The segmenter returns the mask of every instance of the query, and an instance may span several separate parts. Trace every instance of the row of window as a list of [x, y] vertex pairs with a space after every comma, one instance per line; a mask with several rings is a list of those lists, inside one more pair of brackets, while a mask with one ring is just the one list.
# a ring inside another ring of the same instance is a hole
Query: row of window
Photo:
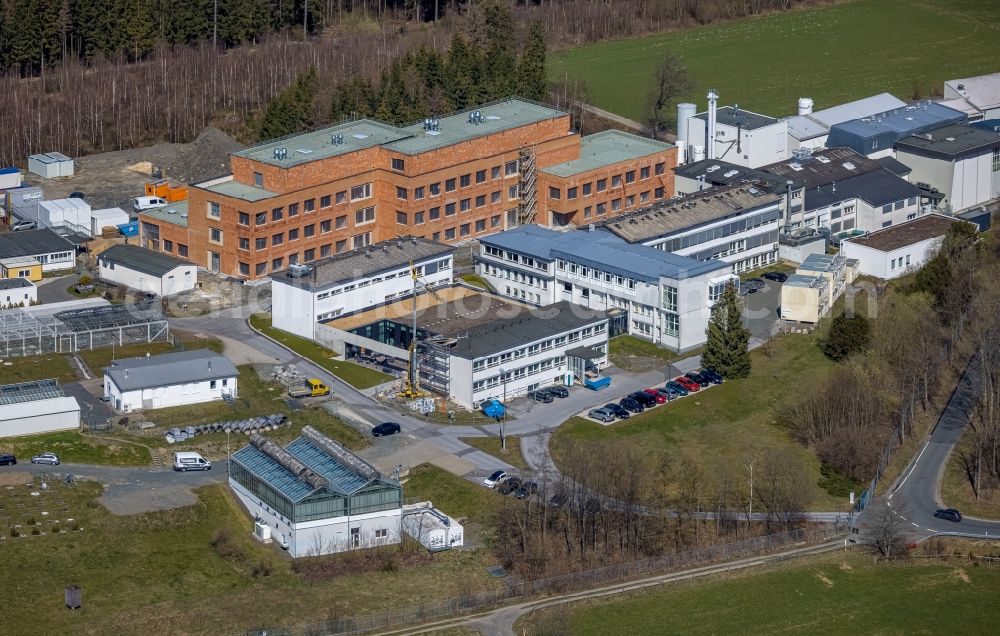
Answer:
[[[420, 225], [429, 222], [437, 221], [442, 218], [442, 206], [437, 206], [427, 209], [413, 212], [411, 218], [410, 213], [400, 210], [396, 210], [396, 223], [402, 225], [410, 225], [412, 220], [412, 225]], [[473, 209], [473, 199], [467, 198], [459, 201], [446, 203], [443, 207], [444, 217], [455, 216], [457, 212], [466, 213]], [[487, 195], [475, 196], [474, 208], [487, 207]], [[503, 204], [501, 194], [498, 190], [492, 194], [489, 201], [490, 204]], [[491, 227], [499, 227], [499, 222]], [[512, 195], [511, 199], [516, 199], [516, 195]]]
[[558, 259], [556, 262], [556, 272], [559, 272], [582, 279], [590, 278], [595, 281], [603, 282], [614, 287], [627, 289], [631, 291], [635, 289], [637, 282], [636, 280], [619, 275], [612, 274], [595, 268], [584, 266]]
[[[402, 186], [396, 186], [396, 198], [402, 200], [409, 200], [412, 195], [412, 200], [421, 200], [428, 197], [440, 196], [442, 192], [442, 184], [444, 193], [454, 192], [461, 188], [467, 188], [473, 186], [473, 176], [477, 185], [487, 183], [487, 169], [481, 169], [474, 173], [469, 173], [429, 184], [425, 186], [417, 186], [411, 190]], [[504, 178], [516, 176], [520, 173], [517, 160], [513, 160], [505, 163], [503, 167], [494, 165], [489, 171], [489, 180], [501, 180], [501, 169]], [[393, 159], [394, 164], [397, 160], [402, 164], [402, 160]], [[515, 190], [517, 186], [512, 186]], [[402, 170], [401, 166], [398, 170]]]
[[[354, 211], [355, 225], [358, 226], [374, 222], [376, 218], [376, 206], [369, 206]], [[342, 229], [347, 227], [348, 215], [340, 215], [332, 219], [323, 220], [319, 222], [321, 232], [331, 232], [331, 226], [335, 224], [336, 229]], [[238, 225], [249, 228], [251, 219], [248, 213], [240, 211], [238, 215]], [[268, 216], [266, 212], [259, 212], [254, 219], [254, 226], [266, 225]], [[283, 208], [275, 208], [272, 212], [272, 221], [280, 221], [283, 217]], [[315, 227], [316, 223], [306, 227]], [[297, 216], [297, 211], [295, 214], [290, 216]]]
[[524, 273], [516, 270], [512, 270], [502, 267], [497, 267], [493, 265], [489, 265], [485, 267], [485, 272], [490, 276], [497, 278], [511, 281], [547, 290], [548, 288], [548, 280], [543, 278]]
[[910, 255], [905, 255], [905, 257], [902, 257], [891, 259], [891, 265], [890, 269], [893, 270], [901, 269], [910, 265]]
[[[303, 251], [301, 258], [298, 252], [287, 255], [287, 264], [290, 265], [302, 262], [310, 262], [319, 258], [323, 258], [344, 252], [349, 249], [358, 249], [369, 246], [371, 242], [371, 232], [367, 232], [353, 236], [349, 239], [343, 239], [319, 246], [318, 253], [316, 248], [309, 248]], [[268, 261], [259, 262], [253, 265], [240, 261], [238, 265], [239, 274], [243, 276], [249, 276], [252, 268], [254, 276], [262, 276], [268, 273]], [[286, 265], [285, 257], [277, 257], [270, 260], [270, 271], [274, 272], [284, 269]]]
[[[506, 381], [517, 380], [554, 368], [558, 368], [563, 367], [566, 363], [566, 356], [557, 356], [539, 362], [514, 369], [505, 373], [506, 377]], [[505, 381], [503, 375], [498, 374], [482, 380], [478, 380], [473, 383], [473, 388], [474, 392], [480, 391], [498, 386]]]
[[[176, 254], [180, 257], [188, 257], [188, 245], [178, 243], [176, 246], [177, 250]], [[162, 250], [167, 253], [174, 253], [174, 242], [170, 240], [163, 240], [162, 245]]]
[[912, 197], [907, 200], [902, 200], [882, 206], [882, 213], [884, 214], [889, 213], [895, 210], [900, 210], [906, 205], [912, 206], [916, 204], [916, 197]]
[[603, 334], [606, 330], [606, 324], [602, 324], [585, 328], [570, 333], [540, 342], [534, 343], [516, 350], [483, 359], [476, 360], [474, 364], [474, 371], [497, 366], [513, 360], [533, 355], [550, 350], [554, 347], [562, 346], [596, 334]]
[[[611, 212], [619, 212], [637, 207], [637, 199], [636, 195], [630, 195], [623, 198], [619, 198], [613, 199], [608, 202], [601, 202], [594, 205], [583, 207], [583, 213], [584, 219], [589, 219], [595, 216], [601, 216], [606, 215], [609, 210], [609, 204]], [[651, 191], [644, 191], [638, 194], [638, 205], [650, 203], [654, 199], [657, 200], [664, 200], [667, 196], [665, 187], [657, 187], [653, 193], [653, 199], [650, 197]], [[575, 215], [580, 210], [572, 210], [567, 212], [553, 212], [556, 214]]]
[[[409, 267], [395, 272], [391, 272], [368, 279], [361, 279], [354, 283], [328, 290], [317, 295], [317, 300], [321, 300], [360, 288], [398, 278], [408, 278], [412, 275]], [[452, 267], [450, 260], [444, 259], [430, 264], [414, 266], [417, 277], [425, 276], [425, 271], [429, 274], [448, 270]], [[407, 290], [401, 294], [392, 294], [385, 296], [387, 300], [400, 295], [405, 295], [409, 293], [409, 281], [407, 281]]]
[[[269, 211], [262, 211], [254, 213], [253, 222], [255, 226], [261, 226], [271, 222], [276, 222], [297, 217], [301, 211], [305, 213], [311, 213], [319, 209], [331, 208], [334, 204], [342, 204], [364, 200], [372, 197], [372, 182], [352, 186], [349, 190], [339, 191], [334, 195], [323, 195], [318, 198], [312, 198], [306, 199], [301, 202], [293, 202], [283, 206], [274, 207]], [[207, 206], [207, 213], [210, 218], [217, 220], [221, 220], [221, 205], [217, 202], [208, 201]], [[251, 220], [251, 214], [243, 211], [238, 211], [238, 224], [245, 226], [250, 226]], [[255, 181], [259, 174], [255, 172]]]
[[[592, 182], [583, 183], [579, 186], [566, 187], [565, 194], [567, 200], [574, 200], [580, 196], [584, 197], [591, 196], [594, 191], [600, 193], [608, 190], [608, 178], [602, 178]], [[637, 170], [630, 170], [621, 175], [615, 175], [611, 177], [611, 188], [620, 188], [623, 184], [630, 184], [635, 182], [637, 177]], [[549, 186], [549, 199], [561, 200], [564, 192], [560, 187]], [[644, 166], [638, 170], [638, 180], [645, 180], [650, 178], [651, 166]], [[655, 163], [655, 172], [657, 176], [664, 175], [666, 171], [666, 162]]]
[[538, 305], [542, 305], [542, 295], [519, 288], [512, 288], [509, 286], [505, 286], [505, 292], [506, 296]]
[[548, 264], [530, 257], [488, 245], [483, 245], [483, 251], [486, 255], [516, 263], [543, 271], [548, 271]]

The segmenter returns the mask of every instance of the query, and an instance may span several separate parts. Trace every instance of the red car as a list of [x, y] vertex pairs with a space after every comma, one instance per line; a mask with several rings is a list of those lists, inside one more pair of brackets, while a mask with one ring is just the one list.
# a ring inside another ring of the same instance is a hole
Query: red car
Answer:
[[656, 388], [648, 388], [643, 391], [648, 394], [649, 394], [655, 398], [657, 404], [662, 404], [667, 402], [667, 398], [663, 395], [658, 392]]
[[685, 376], [680, 376], [674, 379], [674, 381], [683, 386], [690, 392], [695, 392], [699, 391], [701, 387], [696, 383], [691, 380]]

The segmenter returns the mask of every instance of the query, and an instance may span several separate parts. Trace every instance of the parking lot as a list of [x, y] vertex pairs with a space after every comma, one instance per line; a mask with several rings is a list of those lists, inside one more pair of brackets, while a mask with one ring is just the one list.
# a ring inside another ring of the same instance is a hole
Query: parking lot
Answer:
[[[578, 416], [607, 426], [655, 408], [666, 406], [676, 400], [695, 396], [723, 382], [721, 378], [701, 378], [701, 382], [690, 381], [685, 385], [678, 387], [679, 380], [686, 376], [679, 376], [671, 381], [609, 400], [604, 407], [599, 407], [578, 413]], [[645, 403], [637, 405], [627, 402], [637, 393], [646, 393], [650, 397], [645, 399]], [[596, 415], [606, 408], [614, 414], [603, 413], [603, 418]], [[655, 397], [650, 391], [656, 392]]]

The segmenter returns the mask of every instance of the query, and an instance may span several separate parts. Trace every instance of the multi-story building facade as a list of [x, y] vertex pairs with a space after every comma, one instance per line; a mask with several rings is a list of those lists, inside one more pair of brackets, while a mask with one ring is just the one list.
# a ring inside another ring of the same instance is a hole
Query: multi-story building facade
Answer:
[[703, 344], [711, 307], [732, 277], [728, 263], [718, 260], [699, 261], [642, 245], [633, 245], [603, 228], [560, 232], [533, 226], [525, 226], [482, 239], [476, 271], [501, 294], [540, 305], [562, 302], [608, 311], [612, 335], [626, 332], [678, 351], [687, 351]]
[[[621, 133], [592, 140], [572, 132], [569, 113], [517, 99], [509, 99], [458, 114], [399, 127], [368, 120], [359, 120], [258, 145], [231, 155], [231, 175], [192, 185], [186, 206], [172, 215], [161, 210], [140, 214], [142, 241], [149, 248], [182, 256], [212, 271], [252, 281], [295, 264], [306, 263], [406, 234], [448, 243], [467, 241], [525, 223], [562, 223], [583, 221], [584, 209], [574, 215], [565, 205], [572, 190], [593, 182], [593, 208], [602, 203], [611, 217], [613, 201], [620, 200], [620, 214], [626, 204], [673, 191], [672, 171], [676, 163], [676, 148]], [[565, 198], [549, 212], [551, 192], [565, 192]], [[601, 179], [621, 182], [600, 193], [596, 185]], [[607, 152], [606, 145], [622, 146], [621, 152]]]

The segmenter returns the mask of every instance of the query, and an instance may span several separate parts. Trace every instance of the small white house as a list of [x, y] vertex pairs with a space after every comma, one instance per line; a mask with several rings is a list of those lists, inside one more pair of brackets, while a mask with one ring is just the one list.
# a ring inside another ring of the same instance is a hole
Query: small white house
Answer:
[[237, 381], [239, 373], [233, 364], [222, 355], [206, 349], [202, 349], [151, 356], [114, 360], [112, 365], [104, 370], [104, 394], [116, 410], [126, 412], [141, 409], [154, 409], [208, 402], [237, 396]]
[[98, 255], [98, 275], [100, 280], [117, 284], [138, 291], [155, 294], [162, 297], [194, 289], [197, 282], [197, 269], [196, 265], [169, 255], [145, 249], [134, 245], [122, 244], [111, 247]]
[[77, 429], [80, 424], [80, 407], [75, 397], [67, 397], [56, 380], [41, 380], [0, 386], [0, 438], [46, 433], [56, 431]]
[[429, 550], [433, 552], [440, 551], [462, 546], [464, 539], [464, 530], [462, 525], [452, 517], [433, 507], [432, 502], [428, 501], [403, 506], [402, 515], [402, 523], [403, 531]]
[[0, 278], [0, 309], [18, 307], [27, 307], [37, 302], [37, 289], [36, 285], [27, 279], [20, 277], [14, 278]]
[[91, 236], [100, 237], [105, 227], [115, 227], [126, 224], [130, 222], [130, 217], [128, 213], [118, 207], [91, 211]]
[[890, 279], [898, 277], [920, 268], [937, 253], [942, 238], [952, 224], [960, 221], [937, 214], [930, 214], [905, 223], [865, 235], [842, 241], [841, 254], [850, 259], [858, 259], [858, 273], [882, 279]]
[[416, 237], [400, 237], [303, 265], [298, 265], [272, 275], [272, 314], [274, 327], [313, 340], [317, 323], [354, 312], [365, 310], [412, 295], [413, 285], [411, 266], [416, 270], [421, 285], [431, 286], [446, 285], [452, 283], [452, 263], [455, 247]]

